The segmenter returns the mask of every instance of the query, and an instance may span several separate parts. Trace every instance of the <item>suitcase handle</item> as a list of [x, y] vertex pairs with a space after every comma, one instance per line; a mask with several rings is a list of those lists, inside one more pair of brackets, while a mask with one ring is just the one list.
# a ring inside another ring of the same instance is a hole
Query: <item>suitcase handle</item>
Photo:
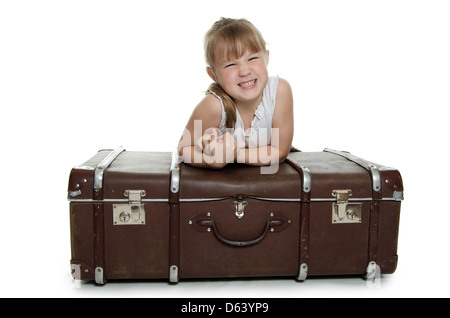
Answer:
[[235, 241], [224, 238], [220, 233], [217, 228], [215, 224], [214, 220], [211, 219], [207, 220], [201, 220], [199, 223], [200, 226], [204, 226], [210, 228], [213, 232], [215, 236], [218, 240], [224, 244], [237, 247], [246, 247], [258, 244], [264, 239], [269, 231], [270, 228], [273, 233], [274, 227], [282, 225], [285, 223], [283, 220], [269, 220], [266, 224], [264, 230], [260, 236], [252, 240], [246, 241]]

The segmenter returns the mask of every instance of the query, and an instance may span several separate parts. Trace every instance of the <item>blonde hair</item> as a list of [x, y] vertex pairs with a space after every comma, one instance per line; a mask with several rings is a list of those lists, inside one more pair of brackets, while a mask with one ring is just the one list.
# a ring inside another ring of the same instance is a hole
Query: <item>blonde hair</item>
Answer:
[[[206, 33], [204, 42], [205, 54], [205, 60], [208, 65], [214, 74], [214, 66], [217, 59], [221, 54], [227, 59], [236, 59], [240, 57], [248, 50], [252, 53], [266, 51], [266, 43], [258, 29], [246, 19], [238, 19], [222, 18], [214, 23], [210, 30]], [[226, 112], [226, 127], [233, 129], [236, 121], [236, 106], [231, 96], [228, 95], [216, 81], [209, 86], [207, 93], [212, 92], [221, 98]]]

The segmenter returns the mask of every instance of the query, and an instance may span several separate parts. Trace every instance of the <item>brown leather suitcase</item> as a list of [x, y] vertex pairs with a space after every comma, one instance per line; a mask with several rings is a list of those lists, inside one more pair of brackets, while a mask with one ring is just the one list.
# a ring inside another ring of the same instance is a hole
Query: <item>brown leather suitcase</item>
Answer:
[[166, 279], [173, 283], [183, 279], [241, 277], [294, 277], [302, 282], [307, 276], [322, 275], [369, 275], [375, 271], [392, 274], [396, 268], [400, 205], [403, 198], [403, 188], [401, 176], [397, 170], [369, 162], [345, 152], [326, 149], [322, 152], [294, 152], [271, 173], [261, 173], [261, 168], [232, 163], [219, 170], [199, 169], [179, 162], [178, 157], [169, 153], [125, 151], [122, 147], [115, 150], [102, 150], [84, 164], [73, 168], [70, 175], [68, 193], [70, 204], [71, 247], [71, 266], [74, 279], [95, 281], [99, 284], [116, 279]]

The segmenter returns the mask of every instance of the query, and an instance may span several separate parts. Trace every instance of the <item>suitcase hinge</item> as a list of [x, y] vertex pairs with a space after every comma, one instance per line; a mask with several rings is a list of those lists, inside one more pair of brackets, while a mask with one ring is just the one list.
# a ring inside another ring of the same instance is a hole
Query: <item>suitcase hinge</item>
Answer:
[[146, 193], [144, 190], [127, 190], [124, 192], [124, 196], [128, 197], [128, 204], [113, 204], [113, 225], [145, 225], [145, 216], [144, 203], [143, 205], [140, 199], [146, 195]]
[[348, 204], [349, 198], [352, 194], [352, 190], [333, 190], [332, 194], [336, 199], [336, 203], [333, 203], [332, 210], [332, 223], [336, 224], [339, 223], [362, 223], [362, 203], [354, 203]]

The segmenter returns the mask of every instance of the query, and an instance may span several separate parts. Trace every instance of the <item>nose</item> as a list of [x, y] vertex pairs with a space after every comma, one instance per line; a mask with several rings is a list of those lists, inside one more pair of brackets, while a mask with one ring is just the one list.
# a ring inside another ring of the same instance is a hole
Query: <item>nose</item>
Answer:
[[250, 74], [251, 72], [250, 67], [245, 63], [243, 64], [241, 64], [239, 70], [239, 75], [242, 77], [244, 77]]

